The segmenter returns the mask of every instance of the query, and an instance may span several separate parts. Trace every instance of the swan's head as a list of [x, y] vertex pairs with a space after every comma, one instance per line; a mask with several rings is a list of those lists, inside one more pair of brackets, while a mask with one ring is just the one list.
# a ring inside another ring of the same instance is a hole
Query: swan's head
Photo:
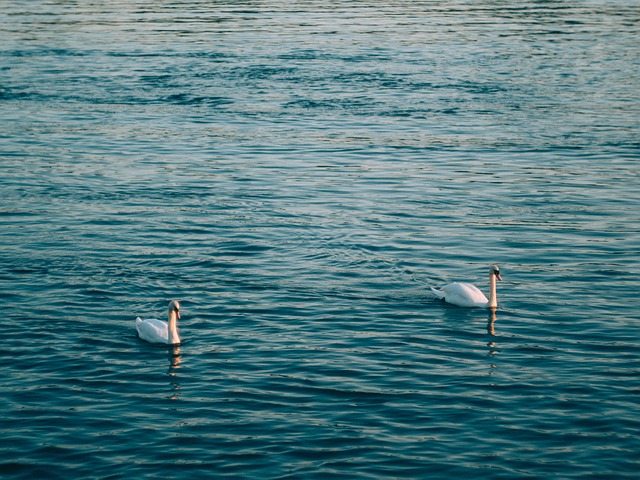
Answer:
[[180, 319], [180, 303], [176, 300], [172, 300], [169, 304], [169, 312], [175, 312], [178, 319]]
[[498, 266], [496, 265], [492, 265], [490, 268], [490, 273], [491, 275], [495, 275], [496, 278], [501, 281], [502, 279], [501, 275], [500, 274], [500, 270]]

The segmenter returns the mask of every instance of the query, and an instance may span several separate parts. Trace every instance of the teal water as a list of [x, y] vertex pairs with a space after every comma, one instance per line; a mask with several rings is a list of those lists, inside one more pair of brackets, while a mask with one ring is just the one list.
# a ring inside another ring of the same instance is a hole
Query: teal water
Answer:
[[[640, 265], [640, 121], [640, 5], [631, 1], [476, 1], [270, 2], [152, 1], [68, 2], [0, 1], [0, 289], [3, 335], [0, 369], [0, 473], [3, 479], [136, 478], [386, 479], [391, 478], [635, 478], [640, 467], [640, 356], [638, 300]], [[473, 282], [486, 292], [488, 265], [500, 264], [499, 310], [464, 309], [437, 302], [428, 288], [459, 280]], [[172, 297], [182, 300], [181, 347], [147, 345], [135, 336], [134, 317], [163, 317]]]

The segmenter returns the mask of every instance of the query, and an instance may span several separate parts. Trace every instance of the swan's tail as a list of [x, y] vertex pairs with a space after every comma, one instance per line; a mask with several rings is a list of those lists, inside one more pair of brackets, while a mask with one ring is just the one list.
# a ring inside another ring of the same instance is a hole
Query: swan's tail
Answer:
[[436, 296], [437, 298], [442, 299], [444, 298], [445, 294], [443, 291], [439, 290], [434, 287], [431, 287], [431, 289]]
[[143, 322], [143, 320], [139, 317], [137, 317], [135, 321], [135, 325], [137, 336], [140, 337], [140, 328]]

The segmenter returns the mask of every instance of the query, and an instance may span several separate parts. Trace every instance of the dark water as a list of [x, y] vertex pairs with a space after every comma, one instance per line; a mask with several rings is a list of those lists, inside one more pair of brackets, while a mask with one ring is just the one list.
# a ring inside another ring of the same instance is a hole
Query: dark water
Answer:
[[[640, 468], [640, 356], [638, 299], [640, 266], [640, 5], [634, 1], [467, 1], [279, 2], [149, 1], [71, 2], [0, 1], [0, 294], [2, 310], [0, 474], [3, 478], [81, 478], [323, 478], [635, 478]], [[495, 320], [484, 310], [449, 307], [435, 300], [427, 287], [457, 280], [471, 281], [487, 292], [487, 267], [495, 262], [503, 268]], [[180, 348], [154, 347], [135, 338], [135, 316], [163, 316], [172, 297], [183, 301]]]

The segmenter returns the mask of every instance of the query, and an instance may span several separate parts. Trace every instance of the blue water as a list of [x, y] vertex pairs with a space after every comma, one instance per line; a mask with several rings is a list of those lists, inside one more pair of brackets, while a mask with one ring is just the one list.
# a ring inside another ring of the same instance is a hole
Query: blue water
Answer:
[[[457, 478], [554, 479], [635, 478], [640, 470], [640, 201], [640, 7], [636, 1], [461, 1], [283, 2], [143, 1], [75, 2], [0, 0], [0, 289], [3, 347], [0, 354], [0, 476], [4, 479], [136, 478], [379, 479]], [[435, 299], [428, 288], [462, 279], [488, 291], [487, 267], [501, 265], [497, 313], [449, 306]], [[163, 317], [170, 299], [182, 300], [181, 347], [153, 346], [135, 338], [134, 317]]]

